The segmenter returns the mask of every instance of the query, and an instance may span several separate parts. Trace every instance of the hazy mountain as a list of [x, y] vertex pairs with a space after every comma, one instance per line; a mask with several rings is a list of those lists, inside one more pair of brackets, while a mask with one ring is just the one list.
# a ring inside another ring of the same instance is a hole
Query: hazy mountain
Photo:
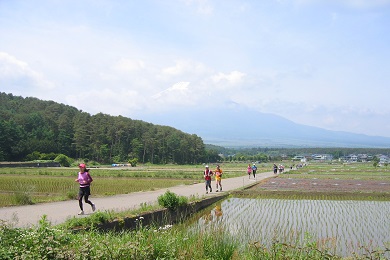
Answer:
[[239, 107], [233, 107], [233, 108], [217, 110], [210, 110], [206, 111], [202, 109], [194, 111], [183, 110], [160, 115], [142, 119], [153, 123], [172, 126], [185, 132], [195, 134], [201, 137], [206, 143], [224, 146], [288, 147], [379, 147], [386, 148], [390, 147], [390, 138], [386, 137], [372, 136], [339, 131], [332, 131], [314, 127], [298, 124], [277, 115], [261, 113]]

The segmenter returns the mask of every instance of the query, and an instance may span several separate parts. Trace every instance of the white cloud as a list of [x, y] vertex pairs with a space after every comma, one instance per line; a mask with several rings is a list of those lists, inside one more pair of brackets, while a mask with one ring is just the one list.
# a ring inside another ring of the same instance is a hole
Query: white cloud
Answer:
[[228, 74], [220, 73], [216, 74], [218, 75], [212, 76], [212, 79], [214, 83], [227, 82], [227, 83], [235, 85], [241, 82], [242, 82], [243, 77], [247, 74], [237, 71], [233, 71]]
[[141, 60], [133, 60], [121, 58], [114, 66], [114, 69], [116, 69], [120, 71], [129, 72], [138, 71], [136, 70], [144, 69], [145, 67], [145, 62]]
[[171, 76], [171, 75], [173, 76], [182, 74], [182, 73], [190, 68], [189, 64], [187, 62], [181, 61], [177, 61], [179, 62], [176, 62], [175, 66], [168, 67], [163, 69], [162, 72], [163, 74]]
[[193, 95], [193, 93], [189, 86], [191, 82], [177, 82], [170, 87], [150, 97], [148, 100], [147, 108], [150, 110], [148, 112], [154, 111], [152, 112], [160, 113], [166, 111], [170, 111], [178, 109], [182, 107], [190, 107], [196, 105], [197, 97], [196, 95]]
[[188, 5], [192, 6], [192, 5], [196, 6], [197, 10], [200, 14], [206, 15], [210, 15], [213, 13], [214, 9], [214, 8], [211, 1], [209, 0], [181, 0]]
[[54, 84], [44, 78], [44, 76], [31, 68], [28, 63], [18, 59], [10, 54], [4, 52], [0, 52], [0, 79], [3, 83], [4, 87], [13, 88], [24, 88], [28, 87], [27, 84], [42, 90], [49, 90], [54, 88]]
[[[292, 2], [296, 5], [317, 5], [315, 4], [327, 5], [331, 4], [335, 5], [342, 6], [359, 9], [371, 8], [375, 8], [379, 7], [388, 6], [390, 5], [390, 0], [292, 0]], [[278, 0], [278, 2], [288, 2], [291, 0]]]
[[76, 93], [68, 94], [65, 98], [68, 104], [76, 107], [84, 111], [94, 114], [101, 112], [104, 113], [117, 116], [118, 115], [131, 115], [135, 113], [140, 109], [140, 105], [146, 101], [138, 92], [130, 90], [119, 90], [108, 88], [98, 90], [86, 90], [80, 91]]
[[163, 97], [164, 95], [168, 95], [172, 93], [174, 94], [179, 93], [183, 94], [188, 91], [188, 87], [190, 83], [191, 82], [179, 82], [177, 83], [176, 83], [172, 86], [152, 96], [153, 99], [157, 99]]
[[375, 8], [379, 7], [388, 6], [390, 5], [390, 0], [343, 0], [345, 1], [340, 1], [349, 7], [361, 9], [368, 8]]
[[[390, 0], [357, 1], [313, 0], [255, 1], [229, 1], [225, 2], [198, 0], [160, 2], [135, 1], [130, 4], [114, 1], [101, 1], [90, 6], [81, 1], [59, 2], [52, 15], [53, 2], [43, 0], [39, 6], [21, 2], [17, 5], [3, 3], [4, 8], [0, 10], [0, 35], [7, 35], [7, 41], [0, 41], [0, 80], [2, 91], [24, 96], [28, 95], [69, 104], [91, 113], [101, 112], [116, 115], [133, 116], [142, 119], [143, 114], [157, 111], [174, 112], [184, 107], [195, 109], [203, 105], [214, 106], [234, 101], [239, 105], [248, 106], [262, 112], [275, 113], [300, 123], [336, 130], [355, 129], [362, 132], [389, 135], [388, 128], [378, 126], [385, 121], [390, 122], [387, 98], [390, 93], [388, 88], [390, 63], [390, 38], [387, 33]], [[79, 96], [85, 97], [86, 102], [80, 102]], [[374, 16], [371, 8], [376, 8]]]
[[166, 67], [161, 70], [161, 77], [166, 78], [178, 76], [189, 75], [202, 75], [209, 72], [209, 70], [201, 63], [196, 61], [188, 60], [176, 60], [174, 66]]

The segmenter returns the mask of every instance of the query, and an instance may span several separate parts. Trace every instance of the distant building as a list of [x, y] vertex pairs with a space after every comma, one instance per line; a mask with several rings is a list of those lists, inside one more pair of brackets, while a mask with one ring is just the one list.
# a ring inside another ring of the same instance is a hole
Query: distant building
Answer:
[[350, 155], [345, 156], [341, 158], [344, 162], [357, 162], [358, 160], [358, 156], [354, 154], [350, 154]]
[[379, 158], [379, 164], [382, 165], [386, 163], [389, 163], [389, 157], [385, 155], [380, 155]]
[[358, 161], [361, 162], [367, 162], [371, 161], [373, 157], [371, 155], [363, 154], [358, 154], [357, 157], [358, 157]]
[[333, 156], [329, 154], [314, 154], [313, 156], [312, 154], [312, 159], [316, 161], [329, 161], [333, 160]]
[[302, 155], [297, 155], [299, 156], [295, 156], [291, 159], [294, 161], [306, 162], [307, 161], [306, 157]]

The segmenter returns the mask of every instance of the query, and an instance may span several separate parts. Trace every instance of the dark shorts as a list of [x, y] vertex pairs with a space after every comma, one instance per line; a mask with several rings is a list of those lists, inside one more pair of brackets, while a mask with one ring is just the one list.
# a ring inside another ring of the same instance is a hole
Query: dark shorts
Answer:
[[82, 196], [89, 196], [90, 194], [90, 186], [86, 186], [88, 187], [80, 187], [78, 195], [80, 199]]

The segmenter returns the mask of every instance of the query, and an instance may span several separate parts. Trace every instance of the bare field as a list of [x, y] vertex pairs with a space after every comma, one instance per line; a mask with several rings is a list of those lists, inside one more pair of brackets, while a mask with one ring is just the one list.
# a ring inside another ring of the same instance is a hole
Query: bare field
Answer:
[[340, 179], [326, 179], [318, 178], [314, 177], [310, 179], [305, 178], [301, 178], [297, 177], [285, 178], [273, 178], [267, 179], [262, 182], [251, 189], [252, 190], [267, 190], [290, 191], [319, 192], [354, 192], [371, 193], [373, 192], [390, 193], [390, 181], [378, 180], [370, 180]]
[[347, 199], [370, 200], [383, 200], [390, 201], [390, 173], [387, 168], [375, 168], [369, 163], [353, 164], [349, 165], [341, 164], [312, 163], [300, 169], [291, 171], [281, 174], [275, 175], [275, 178], [269, 178], [241, 193], [242, 195], [257, 196], [261, 195], [265, 196], [295, 198], [299, 197], [304, 198], [324, 198], [324, 196], [331, 199]]

